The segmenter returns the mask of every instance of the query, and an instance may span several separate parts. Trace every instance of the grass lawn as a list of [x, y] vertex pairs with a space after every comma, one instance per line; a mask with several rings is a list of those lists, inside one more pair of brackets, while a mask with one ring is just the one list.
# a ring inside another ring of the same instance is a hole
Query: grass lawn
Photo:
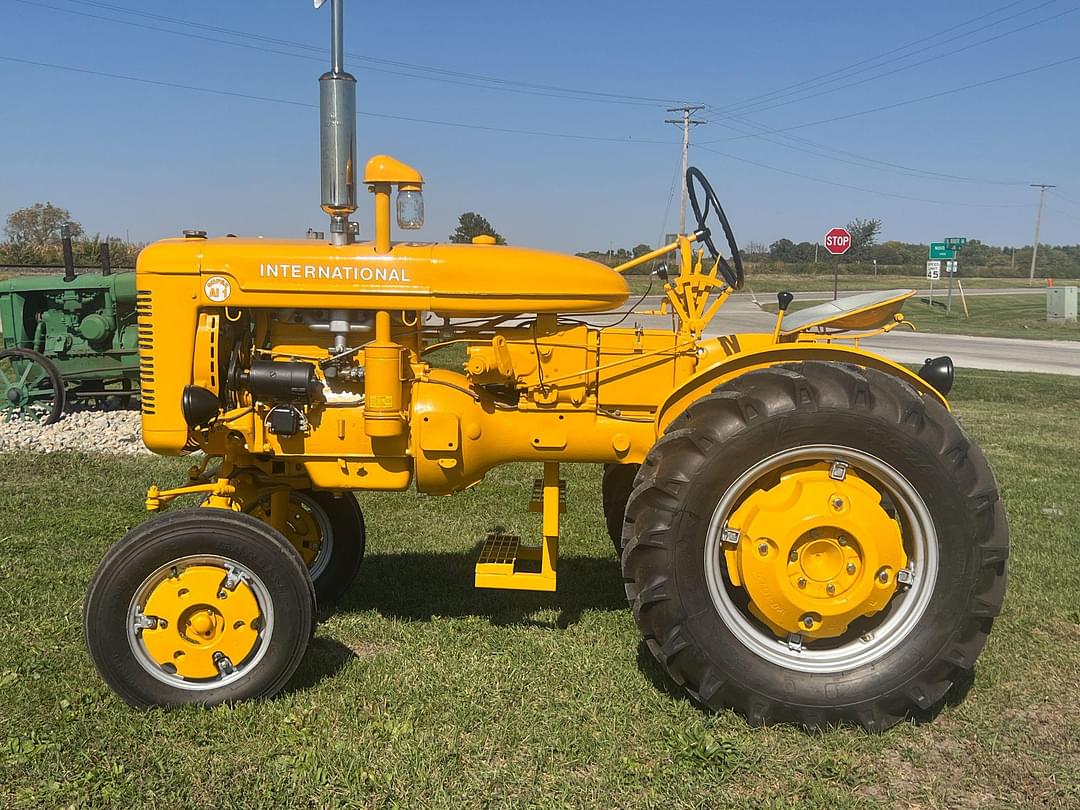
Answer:
[[[909, 299], [904, 308], [904, 316], [922, 332], [1052, 340], [1080, 340], [1080, 323], [1053, 324], [1045, 320], [1046, 300], [1044, 295], [1031, 294], [968, 296], [969, 317], [965, 317], [958, 293], [954, 292], [952, 312], [948, 314], [938, 303], [946, 301], [943, 293], [939, 298], [936, 290], [932, 309], [924, 296]], [[792, 312], [823, 303], [820, 301], [794, 301], [790, 308]], [[777, 308], [775, 303], [762, 305], [766, 311], [775, 312]]]
[[1053, 324], [1046, 321], [1046, 295], [1004, 295], [970, 296], [967, 300], [970, 317], [964, 317], [963, 308], [954, 289], [952, 312], [948, 314], [937, 303], [945, 300], [944, 295], [939, 299], [935, 290], [934, 307], [918, 298], [905, 305], [904, 315], [922, 331], [940, 333], [1060, 340], [1080, 340], [1080, 323]]
[[1011, 589], [966, 701], [946, 708], [932, 723], [907, 723], [876, 737], [848, 727], [813, 736], [788, 727], [752, 729], [733, 713], [705, 714], [669, 687], [641, 646], [601, 517], [598, 468], [568, 466], [569, 499], [557, 595], [475, 591], [470, 584], [477, 542], [494, 524], [535, 534], [538, 520], [525, 509], [533, 468], [508, 466], [461, 496], [362, 495], [369, 528], [368, 555], [355, 586], [337, 611], [323, 616], [307, 657], [286, 693], [266, 702], [219, 708], [140, 712], [125, 707], [97, 678], [82, 643], [81, 609], [85, 586], [108, 545], [143, 518], [142, 501], [148, 483], [177, 481], [188, 464], [179, 459], [128, 460], [76, 455], [0, 455], [0, 503], [7, 518], [0, 539], [0, 808], [79, 805], [197, 807], [352, 806], [829, 807], [912, 805], [931, 807], [1080, 806], [1080, 459], [1080, 433], [1067, 428], [1080, 402], [1080, 378], [962, 371], [953, 397], [961, 419], [987, 451], [1000, 480], [1012, 527]]

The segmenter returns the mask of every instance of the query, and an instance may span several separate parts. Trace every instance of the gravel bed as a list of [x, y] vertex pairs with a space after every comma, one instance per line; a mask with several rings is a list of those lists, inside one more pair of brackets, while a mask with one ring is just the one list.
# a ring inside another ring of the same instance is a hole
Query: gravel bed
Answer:
[[129, 455], [150, 454], [142, 442], [139, 410], [117, 410], [111, 411], [80, 409], [66, 413], [57, 423], [46, 425], [27, 417], [9, 417], [0, 413], [0, 452], [28, 451], [35, 452], [88, 452], [115, 455]]

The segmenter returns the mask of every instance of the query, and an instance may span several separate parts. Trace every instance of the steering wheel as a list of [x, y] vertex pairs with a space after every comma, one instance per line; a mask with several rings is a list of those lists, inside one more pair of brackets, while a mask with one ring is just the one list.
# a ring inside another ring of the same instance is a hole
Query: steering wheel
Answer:
[[[743, 286], [744, 274], [741, 255], [728, 220], [712, 187], [701, 171], [695, 167], [689, 167], [686, 174], [687, 191], [697, 223], [697, 235], [707, 248], [714, 261], [718, 262], [721, 275], [728, 284], [735, 289], [739, 289]], [[720, 254], [715, 245], [707, 222], [710, 212], [715, 212], [724, 233], [731, 254], [734, 267]], [[699, 185], [704, 194], [704, 208], [700, 206], [695, 183]]]

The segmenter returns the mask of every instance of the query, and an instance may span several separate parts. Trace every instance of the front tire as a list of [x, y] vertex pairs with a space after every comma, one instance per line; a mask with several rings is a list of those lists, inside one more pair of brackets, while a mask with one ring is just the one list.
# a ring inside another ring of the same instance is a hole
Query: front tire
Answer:
[[90, 585], [84, 610], [84, 632], [89, 652], [102, 678], [125, 702], [140, 708], [194, 704], [206, 706], [273, 695], [283, 688], [300, 663], [314, 630], [315, 594], [301, 557], [282, 535], [250, 516], [223, 510], [194, 508], [159, 515], [135, 528], [108, 551]]
[[812, 362], [753, 371], [716, 389], [677, 418], [643, 463], [626, 510], [623, 564], [627, 595], [648, 647], [673, 679], [709, 708], [733, 708], [754, 724], [790, 722], [812, 729], [849, 721], [874, 731], [887, 728], [913, 712], [932, 710], [975, 663], [1002, 603], [1006, 583], [1007, 525], [994, 478], [985, 458], [941, 404], [890, 375], [853, 366]]
[[[364, 556], [366, 543], [366, 530], [362, 511], [355, 497], [347, 492], [337, 495], [324, 491], [296, 491], [290, 492], [289, 506], [291, 510], [285, 526], [285, 537], [299, 553], [307, 566], [320, 605], [334, 605], [352, 585]], [[264, 522], [269, 522], [270, 496], [265, 494], [244, 510]]]

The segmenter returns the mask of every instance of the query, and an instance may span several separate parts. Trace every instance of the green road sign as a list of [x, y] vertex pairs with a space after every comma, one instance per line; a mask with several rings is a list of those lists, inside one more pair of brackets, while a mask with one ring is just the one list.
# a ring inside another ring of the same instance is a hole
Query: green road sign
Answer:
[[954, 249], [959, 248], [966, 244], [968, 238], [964, 237], [954, 237], [950, 238], [946, 238], [944, 242], [945, 246], [950, 249]]
[[954, 259], [955, 255], [954, 251], [948, 248], [944, 242], [931, 242], [929, 252], [929, 259], [934, 260], [947, 260]]

